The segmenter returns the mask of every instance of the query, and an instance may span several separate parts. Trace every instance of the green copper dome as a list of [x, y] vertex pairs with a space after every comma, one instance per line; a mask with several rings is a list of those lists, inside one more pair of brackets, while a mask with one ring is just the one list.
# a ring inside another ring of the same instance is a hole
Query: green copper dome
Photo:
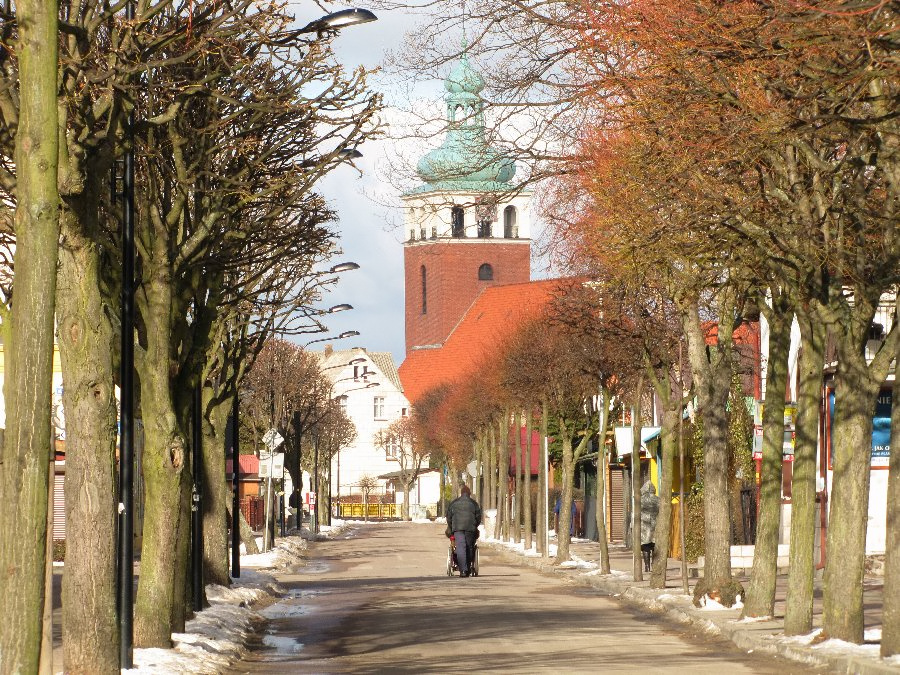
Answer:
[[483, 77], [472, 67], [465, 52], [445, 80], [448, 130], [442, 145], [428, 153], [418, 162], [417, 173], [426, 184], [413, 192], [441, 190], [501, 191], [509, 188], [508, 182], [513, 178], [516, 169], [513, 161], [506, 157], [498, 150], [487, 145], [482, 101], [479, 95], [485, 86]]

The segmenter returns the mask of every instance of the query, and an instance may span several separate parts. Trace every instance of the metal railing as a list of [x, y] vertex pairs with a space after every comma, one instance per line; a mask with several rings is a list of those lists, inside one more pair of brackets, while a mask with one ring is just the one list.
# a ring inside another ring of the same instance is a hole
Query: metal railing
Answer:
[[361, 518], [378, 519], [395, 519], [399, 517], [399, 504], [391, 504], [371, 503], [367, 504], [357, 503], [342, 503], [338, 505], [339, 517], [357, 519]]

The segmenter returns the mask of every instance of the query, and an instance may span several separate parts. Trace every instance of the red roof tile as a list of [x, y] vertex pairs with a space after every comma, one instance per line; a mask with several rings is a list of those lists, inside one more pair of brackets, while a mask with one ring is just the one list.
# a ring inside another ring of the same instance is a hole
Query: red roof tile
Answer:
[[441, 347], [412, 350], [398, 369], [405, 394], [413, 404], [431, 389], [441, 384], [458, 382], [471, 373], [489, 356], [525, 321], [538, 315], [545, 310], [554, 293], [565, 280], [553, 279], [519, 284], [500, 285], [486, 288], [478, 297]]

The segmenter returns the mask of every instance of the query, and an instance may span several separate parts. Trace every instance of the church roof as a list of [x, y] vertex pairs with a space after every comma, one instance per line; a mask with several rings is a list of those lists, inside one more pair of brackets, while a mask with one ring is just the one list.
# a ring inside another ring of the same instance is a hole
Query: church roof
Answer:
[[430, 390], [442, 384], [450, 384], [460, 381], [478, 368], [485, 358], [490, 357], [523, 322], [540, 315], [564, 280], [552, 279], [518, 284], [500, 285], [486, 288], [473, 303], [442, 346], [434, 348], [425, 348], [410, 351], [399, 368], [399, 374], [407, 399], [413, 404]]

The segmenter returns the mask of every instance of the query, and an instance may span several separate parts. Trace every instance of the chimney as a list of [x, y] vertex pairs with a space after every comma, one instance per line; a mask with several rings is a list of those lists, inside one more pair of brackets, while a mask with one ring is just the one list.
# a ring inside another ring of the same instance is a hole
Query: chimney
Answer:
[[326, 357], [330, 356], [333, 352], [333, 348], [331, 344], [326, 344], [324, 348], [324, 354]]

